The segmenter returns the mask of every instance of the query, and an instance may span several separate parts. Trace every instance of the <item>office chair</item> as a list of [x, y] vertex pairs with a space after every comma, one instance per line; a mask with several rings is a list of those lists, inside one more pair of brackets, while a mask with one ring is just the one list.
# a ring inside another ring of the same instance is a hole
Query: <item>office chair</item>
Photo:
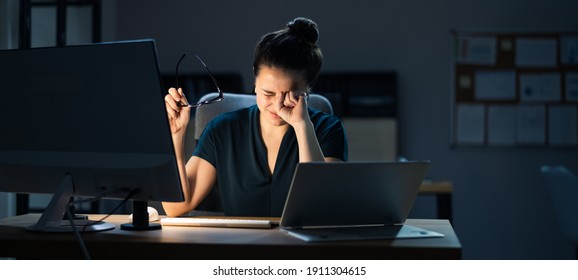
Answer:
[[541, 173], [545, 183], [545, 186], [549, 194], [554, 207], [558, 222], [564, 236], [568, 240], [574, 245], [576, 252], [576, 257], [578, 260], [578, 180], [574, 174], [563, 166], [545, 166], [547, 165], [541, 167]]
[[[196, 142], [206, 126], [213, 118], [222, 113], [248, 107], [256, 104], [256, 98], [254, 94], [246, 94], [224, 93], [224, 99], [220, 102], [209, 105], [201, 106], [196, 109], [195, 118], [195, 127], [194, 136]], [[329, 114], [333, 114], [333, 108], [328, 99], [321, 95], [317, 94], [310, 94], [308, 101], [308, 106]], [[210, 93], [201, 97], [199, 102], [217, 97], [218, 93]]]
[[[246, 94], [224, 93], [224, 99], [219, 102], [202, 106], [196, 108], [195, 117], [194, 138], [196, 143], [208, 123], [219, 114], [251, 106], [256, 104], [256, 98], [254, 94]], [[196, 209], [200, 211], [212, 211], [221, 212], [222, 210], [218, 186], [215, 186], [203, 201]], [[333, 114], [333, 108], [329, 100], [323, 96], [318, 94], [309, 94], [308, 106], [329, 114]], [[199, 102], [217, 97], [218, 93], [208, 93], [200, 98]]]

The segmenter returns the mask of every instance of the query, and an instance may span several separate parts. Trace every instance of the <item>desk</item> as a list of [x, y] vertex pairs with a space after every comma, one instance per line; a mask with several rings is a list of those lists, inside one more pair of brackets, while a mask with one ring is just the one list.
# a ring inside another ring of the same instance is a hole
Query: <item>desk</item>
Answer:
[[452, 222], [452, 198], [453, 186], [450, 181], [424, 180], [419, 190], [419, 194], [431, 194], [436, 196], [437, 211], [437, 215], [438, 219], [446, 219]]
[[[445, 220], [423, 220], [411, 219], [407, 224], [442, 233], [446, 236], [442, 238], [383, 240], [316, 243], [307, 243], [282, 233], [278, 228], [268, 229], [241, 229], [186, 227], [171, 227], [165, 226], [162, 230], [138, 232], [120, 230], [119, 226], [112, 230], [93, 233], [85, 233], [83, 237], [92, 259], [228, 259], [232, 260], [251, 259], [461, 259], [461, 245], [449, 222]], [[76, 259], [81, 258], [78, 242], [72, 234], [28, 232], [25, 227], [37, 221], [40, 214], [28, 214], [24, 215], [0, 219], [0, 257], [8, 257], [26, 259]], [[117, 225], [127, 222], [127, 215], [115, 215], [106, 220]]]

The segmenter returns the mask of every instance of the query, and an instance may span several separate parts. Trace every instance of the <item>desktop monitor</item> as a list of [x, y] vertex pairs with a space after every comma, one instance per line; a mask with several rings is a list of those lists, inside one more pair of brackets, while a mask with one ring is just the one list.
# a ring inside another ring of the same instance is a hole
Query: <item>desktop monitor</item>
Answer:
[[[153, 39], [71, 46], [0, 51], [0, 192], [55, 194], [37, 224], [29, 229], [40, 231], [68, 231], [71, 223], [60, 225], [70, 197], [102, 197], [123, 199], [129, 197], [134, 202], [159, 201], [183, 201], [183, 195], [164, 100], [165, 90], [161, 85], [155, 45]], [[143, 204], [139, 203], [139, 214], [135, 213], [133, 221], [141, 221], [146, 212], [140, 214]], [[99, 228], [95, 225], [94, 230], [110, 229], [110, 224]]]

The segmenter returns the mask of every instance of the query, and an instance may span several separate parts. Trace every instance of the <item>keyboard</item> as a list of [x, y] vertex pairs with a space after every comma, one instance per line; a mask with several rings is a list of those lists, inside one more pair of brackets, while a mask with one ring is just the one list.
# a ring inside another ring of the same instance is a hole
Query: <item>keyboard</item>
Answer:
[[160, 221], [162, 226], [174, 226], [197, 227], [210, 227], [233, 228], [271, 228], [273, 224], [270, 220], [246, 219], [239, 219], [217, 218], [206, 218], [184, 217], [174, 217], [170, 218], [162, 218]]

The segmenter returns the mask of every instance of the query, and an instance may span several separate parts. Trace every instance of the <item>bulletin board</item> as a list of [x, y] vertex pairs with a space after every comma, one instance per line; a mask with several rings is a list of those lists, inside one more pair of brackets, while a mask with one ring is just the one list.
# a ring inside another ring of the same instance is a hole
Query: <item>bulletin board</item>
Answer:
[[459, 31], [453, 30], [451, 34], [451, 125], [450, 146], [497, 147], [563, 147], [578, 148], [578, 32], [499, 32]]

